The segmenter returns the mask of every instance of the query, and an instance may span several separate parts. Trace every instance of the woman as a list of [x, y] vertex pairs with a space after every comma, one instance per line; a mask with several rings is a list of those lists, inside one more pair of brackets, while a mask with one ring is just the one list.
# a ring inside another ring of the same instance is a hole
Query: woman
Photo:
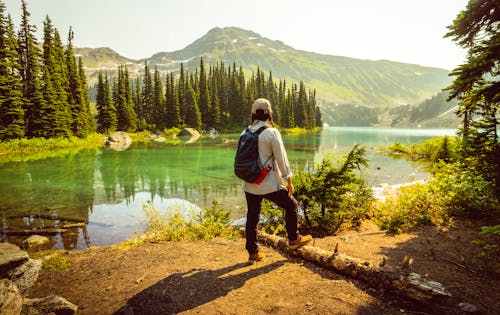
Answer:
[[311, 235], [300, 235], [297, 228], [297, 216], [298, 204], [295, 198], [293, 197], [294, 189], [292, 182], [292, 174], [287, 156], [280, 132], [273, 127], [272, 118], [272, 110], [270, 102], [264, 98], [259, 98], [252, 104], [252, 124], [248, 127], [252, 133], [264, 126], [268, 127], [259, 134], [258, 143], [259, 157], [262, 164], [270, 165], [270, 170], [262, 182], [258, 184], [244, 181], [242, 186], [245, 193], [247, 204], [246, 239], [246, 249], [249, 254], [249, 262], [262, 260], [265, 256], [259, 249], [257, 242], [257, 227], [259, 220], [261, 209], [261, 205], [264, 198], [274, 203], [286, 211], [285, 217], [289, 248], [295, 249], [308, 243], [312, 240]]

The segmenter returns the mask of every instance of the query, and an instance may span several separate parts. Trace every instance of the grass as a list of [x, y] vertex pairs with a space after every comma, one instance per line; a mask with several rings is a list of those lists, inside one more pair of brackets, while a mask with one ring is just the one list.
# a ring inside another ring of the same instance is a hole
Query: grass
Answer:
[[231, 225], [231, 210], [223, 209], [216, 201], [212, 201], [212, 206], [199, 211], [192, 209], [186, 213], [181, 209], [172, 208], [161, 211], [153, 206], [150, 201], [143, 205], [143, 211], [148, 221], [148, 228], [142, 235], [137, 233], [134, 237], [114, 246], [116, 248], [120, 250], [125, 251], [145, 243], [155, 243], [165, 241], [185, 241], [210, 240], [219, 237], [232, 238], [239, 235], [235, 227]]

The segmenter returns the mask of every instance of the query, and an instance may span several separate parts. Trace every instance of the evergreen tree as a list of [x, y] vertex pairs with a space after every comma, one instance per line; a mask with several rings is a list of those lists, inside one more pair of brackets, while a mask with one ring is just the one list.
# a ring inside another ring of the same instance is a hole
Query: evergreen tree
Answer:
[[156, 126], [157, 130], [163, 130], [166, 126], [166, 108], [163, 90], [160, 73], [155, 65], [153, 88], [153, 107], [154, 105], [153, 112], [153, 122]]
[[72, 123], [67, 94], [67, 87], [68, 83], [67, 76], [67, 72], [64, 55], [64, 51], [58, 31], [53, 26], [49, 17], [47, 16], [44, 22], [44, 32], [43, 55], [44, 66], [43, 70], [44, 94], [46, 103], [41, 118], [43, 124], [42, 127], [41, 135], [45, 137], [66, 137], [71, 135], [71, 131], [70, 127]]
[[180, 125], [181, 120], [180, 115], [180, 111], [175, 88], [173, 73], [171, 71], [170, 75], [167, 75], [166, 88], [165, 94], [166, 104], [166, 128], [172, 128]]
[[192, 87], [190, 82], [188, 82], [186, 92], [186, 102], [185, 106], [186, 110], [186, 119], [185, 124], [190, 127], [197, 129], [201, 129], [201, 114], [197, 102], [197, 98], [196, 93]]
[[178, 101], [180, 112], [180, 119], [181, 117], [180, 123], [181, 125], [185, 124], [188, 118], [187, 119], [187, 114], [186, 93], [187, 95], [186, 86], [187, 86], [186, 79], [184, 71], [184, 66], [182, 62], [181, 61], [180, 69], [180, 73], [178, 82], [177, 87], [177, 93]]
[[68, 37], [68, 44], [65, 53], [66, 64], [68, 80], [67, 92], [68, 98], [67, 100], [71, 109], [72, 121], [71, 131], [74, 135], [82, 138], [87, 136], [91, 131], [89, 124], [89, 110], [88, 99], [86, 94], [87, 88], [83, 85], [80, 76], [82, 74], [80, 69], [76, 62], [76, 59], [74, 55], [72, 42], [74, 34], [70, 26]]
[[142, 103], [142, 90], [141, 81], [140, 77], [137, 77], [135, 81], [133, 97], [133, 105], [136, 115], [136, 126], [138, 130], [142, 130], [144, 129], [144, 125], [141, 119], [144, 115], [144, 113]]
[[18, 48], [20, 64], [21, 67], [20, 72], [23, 88], [24, 106], [24, 117], [26, 129], [26, 136], [31, 137], [38, 136], [43, 125], [42, 117], [45, 106], [41, 76], [42, 67], [41, 62], [41, 51], [35, 36], [36, 27], [30, 24], [29, 20], [30, 14], [27, 9], [26, 2], [22, 0], [22, 12], [21, 23], [18, 38]]
[[209, 111], [207, 119], [207, 125], [206, 123], [207, 128], [218, 128], [220, 125], [220, 103], [218, 98], [218, 94], [216, 81], [212, 76], [211, 78], [208, 82], [210, 87], [210, 91], [209, 94], [210, 98]]
[[142, 116], [137, 118], [141, 121], [142, 128], [148, 129], [152, 123], [153, 110], [154, 106], [154, 100], [153, 83], [149, 67], [145, 61], [144, 74], [142, 92]]
[[137, 115], [134, 108], [135, 108], [134, 101], [133, 93], [129, 73], [127, 67], [125, 67], [124, 74], [125, 93], [126, 97], [126, 106], [128, 114], [129, 125], [128, 130], [132, 132], [136, 131], [137, 129]]
[[103, 79], [103, 75], [100, 71], [98, 74], [97, 92], [96, 101], [96, 106], [98, 111], [97, 120], [98, 125], [97, 128], [98, 132], [106, 134], [115, 131], [117, 127], [117, 123], [116, 110], [111, 100], [110, 89], [108, 79], [106, 73]]
[[0, 140], [5, 140], [23, 137], [25, 132], [24, 121], [24, 112], [22, 108], [23, 102], [22, 86], [21, 79], [18, 75], [20, 68], [17, 46], [13, 25], [10, 16], [5, 17], [5, 5], [0, 1]]
[[96, 128], [94, 119], [91, 112], [89, 100], [88, 89], [86, 77], [82, 60], [79, 57], [78, 67], [82, 93], [82, 98], [83, 102], [82, 109], [82, 114], [84, 123], [81, 128], [83, 134], [88, 135], [95, 132]]
[[456, 98], [459, 102], [458, 116], [462, 118], [462, 134], [464, 146], [464, 165], [469, 165], [494, 182], [496, 187], [500, 187], [500, 146], [498, 132], [500, 105], [500, 82], [497, 77], [500, 72], [500, 3], [495, 0], [470, 0], [466, 8], [458, 14], [452, 25], [448, 26], [449, 31], [444, 37], [449, 37], [462, 47], [468, 49], [466, 62], [454, 69], [451, 73], [455, 78], [451, 85], [446, 89], [450, 91], [449, 100]]
[[205, 70], [203, 60], [204, 59], [200, 58], [200, 67], [199, 82], [198, 89], [199, 93], [199, 97], [198, 101], [202, 119], [202, 123], [206, 128], [211, 122], [209, 117], [210, 97]]

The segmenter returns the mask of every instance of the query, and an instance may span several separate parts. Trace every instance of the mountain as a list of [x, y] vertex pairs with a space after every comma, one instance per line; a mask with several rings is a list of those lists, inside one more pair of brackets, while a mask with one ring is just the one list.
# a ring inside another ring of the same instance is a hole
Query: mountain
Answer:
[[247, 73], [256, 72], [258, 67], [267, 74], [271, 70], [274, 79], [286, 79], [288, 83], [303, 81], [308, 87], [317, 89], [317, 98], [320, 103], [349, 104], [371, 107], [396, 107], [402, 104], [417, 104], [434, 95], [451, 82], [447, 70], [384, 60], [375, 61], [328, 55], [294, 49], [280, 41], [268, 39], [254, 32], [233, 27], [215, 28], [183, 49], [171, 52], [161, 52], [143, 60], [133, 60], [120, 56], [109, 49], [99, 48], [95, 51], [88, 48], [74, 50], [82, 56], [91, 83], [96, 69], [107, 69], [114, 72], [119, 64], [127, 64], [131, 75], [140, 73], [146, 62], [152, 66], [156, 65], [160, 72], [177, 71], [182, 61], [187, 71], [194, 71], [199, 65], [201, 56], [206, 64], [214, 64], [221, 61], [227, 66], [242, 66]]

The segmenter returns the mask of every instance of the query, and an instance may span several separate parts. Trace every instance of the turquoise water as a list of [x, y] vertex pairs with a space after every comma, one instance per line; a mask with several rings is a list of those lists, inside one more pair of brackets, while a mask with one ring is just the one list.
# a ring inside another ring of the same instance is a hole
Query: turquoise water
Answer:
[[[143, 231], [146, 226], [142, 209], [145, 202], [151, 201], [159, 210], [193, 211], [211, 204], [213, 200], [233, 210], [235, 220], [244, 213], [245, 204], [240, 181], [233, 175], [232, 166], [237, 139], [236, 135], [201, 140], [191, 144], [168, 145], [160, 143], [134, 144], [127, 150], [118, 152], [109, 149], [87, 150], [61, 157], [22, 163], [8, 163], [0, 165], [0, 217], [1, 221], [0, 240], [18, 243], [27, 237], [23, 230], [44, 229], [51, 238], [51, 248], [79, 249], [94, 245], [114, 244]], [[327, 127], [320, 132], [297, 135], [285, 135], [284, 139], [292, 169], [311, 166], [322, 159], [325, 154], [342, 154], [348, 152], [356, 142], [366, 147], [370, 166], [361, 173], [372, 186], [391, 185], [427, 178], [428, 174], [417, 166], [402, 160], [394, 160], [379, 151], [379, 147], [396, 142], [411, 144], [434, 136], [453, 135], [455, 130], [431, 129], [402, 129]]]

